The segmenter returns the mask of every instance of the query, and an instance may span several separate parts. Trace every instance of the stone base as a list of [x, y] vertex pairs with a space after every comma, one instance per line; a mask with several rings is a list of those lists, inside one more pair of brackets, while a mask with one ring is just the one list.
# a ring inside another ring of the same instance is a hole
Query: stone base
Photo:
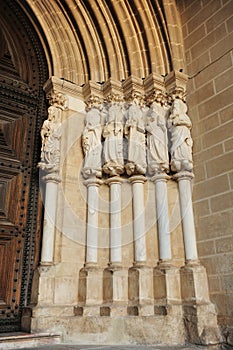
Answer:
[[181, 292], [183, 303], [183, 314], [185, 326], [187, 333], [187, 340], [192, 343], [201, 344], [216, 344], [221, 342], [222, 340], [221, 334], [217, 322], [217, 314], [214, 305], [210, 302], [209, 298], [208, 281], [206, 271], [204, 267], [198, 264], [194, 265], [188, 264], [180, 270], [181, 278]]
[[93, 267], [89, 266], [91, 267], [85, 267], [79, 271], [79, 284], [78, 299], [81, 305], [89, 306], [96, 305], [94, 306], [101, 305], [103, 302], [103, 270], [97, 267]]
[[63, 342], [90, 345], [118, 345], [137, 344], [154, 345], [159, 344], [168, 345], [185, 344], [185, 334], [184, 325], [182, 317], [175, 315], [168, 315], [166, 316], [155, 316], [143, 317], [137, 316], [119, 317], [96, 316], [90, 317], [86, 316], [60, 317], [46, 317], [32, 318], [32, 332], [53, 332], [55, 331], [63, 335]]
[[105, 269], [103, 273], [103, 297], [104, 303], [117, 303], [126, 304], [128, 301], [128, 270], [120, 267], [110, 267], [106, 269]]
[[180, 272], [178, 268], [171, 266], [164, 266], [160, 265], [155, 268], [153, 273], [154, 283], [154, 292], [155, 304], [167, 305], [172, 304], [181, 304], [181, 297], [180, 276]]
[[187, 341], [192, 343], [206, 345], [222, 343], [223, 339], [220, 330], [217, 323], [217, 317], [215, 307], [211, 302], [206, 304], [202, 304], [190, 306], [186, 305], [183, 306], [184, 320], [185, 327], [187, 335]]
[[135, 266], [129, 269], [129, 287], [128, 285], [129, 291], [129, 307], [135, 307], [138, 311], [138, 315], [154, 315], [153, 304], [154, 306], [153, 283], [153, 270], [151, 267], [143, 266]]

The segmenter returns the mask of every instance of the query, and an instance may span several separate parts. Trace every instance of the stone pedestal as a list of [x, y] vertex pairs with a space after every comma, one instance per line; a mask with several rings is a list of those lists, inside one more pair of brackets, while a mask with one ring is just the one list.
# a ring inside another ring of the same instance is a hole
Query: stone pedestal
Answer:
[[209, 295], [207, 275], [204, 267], [198, 264], [188, 264], [180, 270], [181, 282], [181, 292], [183, 303], [183, 311], [187, 334], [187, 340], [194, 343], [207, 344], [215, 344], [221, 342], [221, 337], [219, 328], [217, 322], [217, 314], [214, 305], [210, 302]]
[[172, 304], [176, 305], [181, 304], [181, 295], [180, 278], [180, 274], [179, 269], [170, 265], [159, 265], [153, 270], [154, 288], [154, 297], [156, 305], [164, 305]]
[[101, 308], [101, 315], [108, 316], [123, 316], [127, 315], [128, 291], [128, 270], [119, 266], [111, 266], [104, 270], [103, 279], [103, 300], [104, 304]]
[[[80, 270], [79, 277], [79, 289], [78, 296], [79, 304], [76, 311], [78, 315], [89, 316], [100, 315], [100, 306], [103, 302], [103, 270], [98, 267], [92, 266], [94, 267], [88, 266]], [[81, 308], [79, 311], [78, 307]]]
[[140, 266], [136, 265], [129, 269], [129, 301], [128, 314], [131, 315], [138, 316], [136, 315], [143, 316], [147, 316], [154, 315], [154, 307], [153, 284], [153, 268], [145, 266]]

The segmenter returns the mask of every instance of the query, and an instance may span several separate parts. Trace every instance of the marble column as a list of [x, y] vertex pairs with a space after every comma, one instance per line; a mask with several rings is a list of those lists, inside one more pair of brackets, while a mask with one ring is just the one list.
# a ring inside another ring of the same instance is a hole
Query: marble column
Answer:
[[98, 195], [98, 188], [102, 183], [102, 181], [94, 177], [89, 179], [84, 182], [87, 187], [87, 204], [88, 208], [87, 213], [87, 222], [86, 245], [86, 252], [85, 267], [95, 266], [98, 262], [98, 216], [99, 218], [98, 211], [98, 204], [99, 200]]
[[127, 310], [126, 306], [128, 301], [128, 270], [122, 267], [122, 228], [121, 213], [122, 209], [121, 204], [121, 185], [123, 181], [119, 176], [109, 177], [107, 181], [110, 188], [110, 256], [109, 267], [104, 270], [103, 293], [104, 304], [101, 308], [101, 315], [106, 316], [122, 316], [127, 314]]
[[197, 247], [196, 242], [196, 237], [194, 221], [192, 201], [192, 190], [191, 183], [194, 176], [193, 173], [186, 171], [180, 172], [173, 176], [178, 181], [179, 193], [180, 208], [182, 224], [185, 253], [186, 263], [194, 263], [198, 261]]
[[[170, 177], [165, 173], [158, 173], [151, 178], [155, 185], [155, 192], [156, 204], [159, 244], [159, 261], [153, 272], [154, 284], [155, 314], [166, 314], [168, 309], [171, 312], [180, 312], [181, 299], [180, 278], [179, 269], [172, 265], [171, 237], [170, 236], [170, 226], [168, 208], [167, 181]], [[171, 308], [166, 308], [168, 304]]]
[[98, 212], [99, 208], [99, 194], [98, 188], [103, 182], [94, 176], [86, 180], [84, 183], [87, 187], [87, 221], [86, 244], [86, 254], [84, 267], [79, 271], [79, 290], [78, 294], [80, 303], [76, 311], [79, 314], [85, 316], [96, 316], [100, 314], [100, 306], [103, 301], [103, 269], [99, 268], [98, 263], [98, 222], [99, 216]]
[[43, 234], [42, 240], [41, 261], [41, 265], [49, 265], [53, 264], [54, 252], [55, 229], [56, 227], [56, 216], [57, 198], [58, 184], [60, 180], [57, 176], [55, 176], [48, 174], [43, 179], [46, 183], [45, 199], [44, 204], [44, 211]]
[[122, 240], [121, 207], [121, 184], [123, 180], [117, 176], [108, 179], [107, 182], [110, 188], [110, 265], [116, 266], [122, 264]]
[[144, 184], [147, 179], [143, 176], [139, 175], [135, 175], [129, 179], [132, 184], [133, 200], [133, 223], [134, 245], [134, 265], [141, 265], [146, 264], [146, 258], [147, 260], [146, 251], [145, 227], [145, 221], [144, 190]]
[[134, 175], [129, 179], [132, 184], [133, 200], [133, 219], [134, 247], [134, 261], [133, 266], [129, 270], [129, 299], [128, 314], [131, 315], [150, 316], [154, 314], [153, 285], [153, 269], [147, 265], [146, 240], [145, 216], [144, 193], [144, 185], [146, 178], [141, 175]]
[[161, 263], [169, 263], [172, 257], [171, 250], [170, 230], [169, 223], [168, 205], [167, 186], [167, 181], [170, 177], [164, 173], [160, 173], [153, 176], [152, 181], [154, 182], [155, 186], [156, 207], [157, 213], [158, 230], [159, 240], [159, 259]]

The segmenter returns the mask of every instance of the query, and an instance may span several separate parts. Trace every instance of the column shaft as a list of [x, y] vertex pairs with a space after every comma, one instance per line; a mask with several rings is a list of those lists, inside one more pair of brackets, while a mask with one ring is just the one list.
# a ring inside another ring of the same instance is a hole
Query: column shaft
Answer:
[[117, 263], [121, 263], [122, 261], [122, 241], [121, 218], [121, 184], [119, 183], [110, 183], [110, 263], [112, 264]]
[[196, 243], [196, 238], [194, 220], [192, 202], [191, 179], [191, 178], [187, 176], [178, 178], [179, 191], [180, 205], [182, 224], [184, 241], [186, 261], [191, 260], [197, 260], [198, 258]]
[[87, 222], [87, 227], [86, 248], [86, 263], [92, 263], [96, 264], [98, 261], [98, 186], [94, 184], [87, 186], [88, 209]]
[[134, 235], [134, 244], [135, 258], [135, 262], [146, 262], [146, 249], [145, 230], [144, 199], [144, 184], [142, 181], [138, 182], [135, 180], [132, 185], [133, 193], [133, 213], [134, 219], [133, 223]]
[[46, 185], [45, 201], [44, 205], [45, 207], [44, 214], [43, 231], [42, 246], [41, 259], [41, 263], [51, 263], [53, 262], [54, 250], [55, 228], [56, 214], [57, 192], [57, 188], [58, 184], [56, 182], [48, 181], [47, 180]]
[[159, 254], [160, 260], [169, 260], [172, 258], [171, 251], [170, 230], [169, 225], [168, 204], [167, 189], [166, 179], [164, 178], [159, 178], [155, 180], [156, 205], [158, 225], [159, 243]]

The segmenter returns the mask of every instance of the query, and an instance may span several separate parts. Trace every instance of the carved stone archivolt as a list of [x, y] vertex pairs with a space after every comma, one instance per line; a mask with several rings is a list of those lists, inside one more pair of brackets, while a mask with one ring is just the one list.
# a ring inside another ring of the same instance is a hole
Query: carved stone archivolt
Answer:
[[175, 91], [169, 95], [162, 91], [155, 91], [146, 99], [138, 92], [133, 91], [129, 98], [125, 101], [121, 95], [111, 94], [104, 101], [96, 96], [92, 96], [87, 103], [88, 106], [82, 140], [84, 156], [84, 163], [82, 173], [85, 178], [89, 178], [94, 176], [100, 178], [104, 173], [110, 176], [118, 176], [125, 173], [129, 176], [138, 175], [147, 175], [152, 177], [158, 174], [177, 173], [185, 171], [192, 172], [193, 168], [192, 154], [191, 121], [187, 114], [187, 106], [184, 100], [184, 92], [183, 91]]

